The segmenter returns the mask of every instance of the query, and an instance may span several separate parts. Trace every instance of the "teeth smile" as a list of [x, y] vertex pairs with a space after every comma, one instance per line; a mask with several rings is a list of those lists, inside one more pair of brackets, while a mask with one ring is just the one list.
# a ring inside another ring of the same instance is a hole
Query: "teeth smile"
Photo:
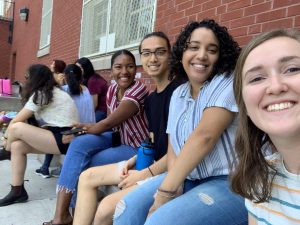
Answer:
[[268, 112], [277, 111], [278, 111], [290, 108], [295, 104], [290, 102], [284, 102], [286, 103], [273, 104], [268, 106], [267, 109]]
[[156, 69], [160, 67], [156, 65], [152, 65], [148, 67], [151, 69]]
[[208, 66], [201, 64], [192, 64], [193, 67], [201, 69], [205, 68]]

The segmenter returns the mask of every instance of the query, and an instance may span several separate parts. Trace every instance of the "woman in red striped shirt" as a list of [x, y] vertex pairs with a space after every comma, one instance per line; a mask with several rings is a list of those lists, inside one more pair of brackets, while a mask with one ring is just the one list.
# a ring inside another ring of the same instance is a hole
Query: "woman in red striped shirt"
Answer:
[[[148, 130], [147, 123], [144, 111], [144, 101], [148, 93], [146, 86], [140, 82], [135, 80], [136, 68], [135, 58], [132, 53], [126, 50], [120, 50], [113, 55], [111, 61], [111, 68], [112, 76], [116, 83], [110, 86], [107, 95], [108, 117], [95, 124], [82, 124], [75, 127], [83, 127], [87, 134], [76, 137], [70, 144], [68, 152], [65, 159], [57, 186], [58, 194], [55, 215], [53, 220], [43, 224], [71, 224], [72, 218], [68, 211], [69, 205], [74, 209], [74, 201], [70, 202], [77, 188], [77, 184], [80, 173], [89, 167], [110, 164], [129, 159], [137, 153], [136, 149], [145, 138], [148, 137]], [[115, 132], [110, 132], [112, 128]]]

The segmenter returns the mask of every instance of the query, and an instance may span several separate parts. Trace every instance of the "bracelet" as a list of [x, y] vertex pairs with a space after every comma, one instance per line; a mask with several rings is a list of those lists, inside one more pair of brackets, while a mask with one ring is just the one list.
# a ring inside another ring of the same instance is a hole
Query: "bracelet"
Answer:
[[168, 198], [171, 199], [175, 198], [177, 196], [174, 194], [170, 195], [166, 194], [163, 193], [158, 190], [157, 190], [156, 194], [162, 197]]
[[175, 195], [177, 191], [170, 191], [159, 188], [158, 187], [158, 192], [166, 193], [171, 195]]
[[153, 172], [151, 171], [150, 167], [147, 167], [152, 176], [154, 176]]

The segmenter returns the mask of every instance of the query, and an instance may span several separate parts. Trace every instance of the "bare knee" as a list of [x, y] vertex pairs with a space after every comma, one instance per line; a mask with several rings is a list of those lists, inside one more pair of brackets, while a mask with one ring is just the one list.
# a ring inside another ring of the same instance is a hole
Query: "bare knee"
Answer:
[[95, 177], [94, 169], [92, 168], [90, 168], [82, 172], [79, 178], [79, 184], [80, 186], [84, 186], [86, 188], [97, 188], [97, 186], [94, 186], [92, 182]]
[[95, 217], [95, 221], [108, 221], [108, 220], [112, 221], [112, 220], [116, 205], [115, 199], [110, 196], [107, 196], [99, 203], [97, 211]]
[[17, 141], [13, 141], [11, 144], [11, 146], [10, 150], [12, 154], [19, 154], [17, 155], [23, 154], [27, 154], [26, 148], [24, 147], [26, 147], [24, 142], [20, 140], [15, 140]]
[[22, 130], [24, 129], [22, 129], [25, 123], [23, 122], [18, 122], [11, 124], [9, 127], [9, 136], [12, 136], [16, 138], [16, 137], [20, 137], [21, 133], [22, 135]]

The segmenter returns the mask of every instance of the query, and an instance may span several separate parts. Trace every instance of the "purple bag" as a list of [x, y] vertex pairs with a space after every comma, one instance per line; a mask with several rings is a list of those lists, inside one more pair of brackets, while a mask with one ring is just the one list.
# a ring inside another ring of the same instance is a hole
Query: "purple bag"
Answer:
[[4, 79], [0, 79], [0, 94], [4, 93], [3, 92], [2, 85], [3, 87], [3, 81], [2, 80]]

